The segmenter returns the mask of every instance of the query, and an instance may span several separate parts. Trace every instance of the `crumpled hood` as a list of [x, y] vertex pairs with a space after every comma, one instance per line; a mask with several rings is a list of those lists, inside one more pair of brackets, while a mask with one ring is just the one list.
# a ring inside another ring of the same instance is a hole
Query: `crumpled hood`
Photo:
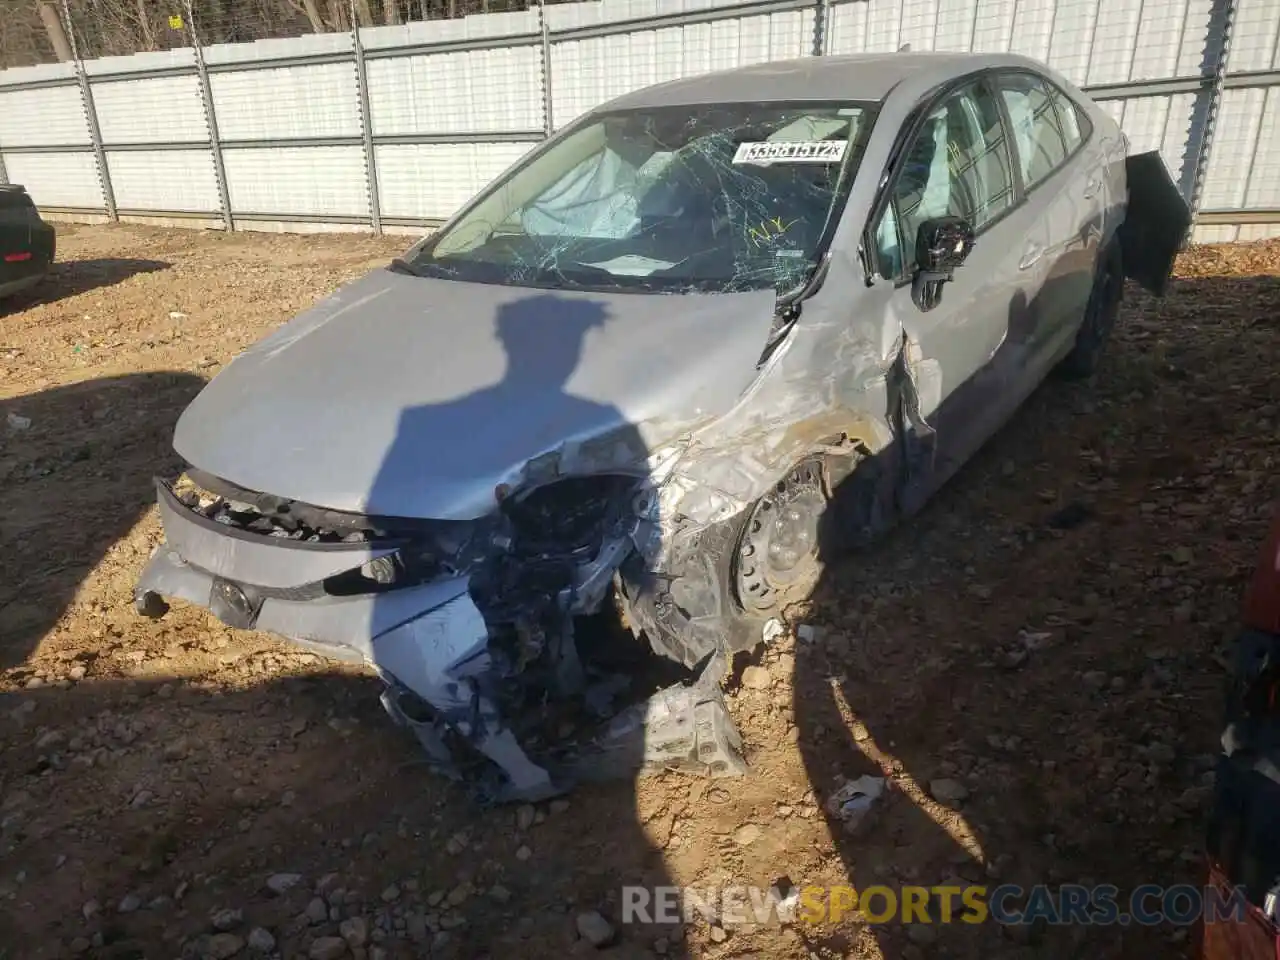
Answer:
[[[528, 461], [559, 450], [572, 473], [574, 460], [622, 466], [646, 447], [635, 425], [688, 422], [727, 411], [751, 381], [772, 322], [774, 297], [771, 291], [717, 295], [605, 294], [552, 291], [421, 278], [381, 269], [349, 285], [252, 346], [221, 371], [182, 414], [173, 445], [188, 464], [242, 486], [328, 508], [386, 516], [469, 519], [492, 510], [495, 485], [518, 479]], [[585, 443], [593, 457], [572, 457]]]

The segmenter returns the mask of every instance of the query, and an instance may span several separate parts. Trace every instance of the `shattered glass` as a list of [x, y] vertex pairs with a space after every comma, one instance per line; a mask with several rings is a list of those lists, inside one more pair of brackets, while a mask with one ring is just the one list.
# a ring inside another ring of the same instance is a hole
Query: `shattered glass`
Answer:
[[818, 265], [841, 213], [876, 115], [872, 105], [824, 102], [809, 104], [724, 104], [599, 114], [566, 133], [479, 196], [453, 224], [427, 240], [407, 259], [412, 272], [464, 281], [600, 291], [731, 292], [774, 288], [782, 292], [803, 283]]

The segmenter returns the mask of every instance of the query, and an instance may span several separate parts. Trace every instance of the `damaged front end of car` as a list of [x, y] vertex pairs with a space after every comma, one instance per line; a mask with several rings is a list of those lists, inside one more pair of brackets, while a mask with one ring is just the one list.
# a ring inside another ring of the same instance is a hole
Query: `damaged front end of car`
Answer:
[[564, 477], [524, 492], [498, 487], [493, 512], [479, 519], [440, 521], [361, 516], [250, 491], [192, 469], [179, 484], [156, 480], [164, 537], [136, 585], [135, 602], [140, 614], [162, 616], [171, 597], [204, 606], [228, 626], [274, 633], [328, 657], [372, 665], [385, 685], [381, 700], [393, 720], [414, 732], [432, 768], [472, 788], [483, 802], [532, 801], [561, 793], [584, 781], [678, 769], [714, 776], [741, 774], [745, 768], [738, 734], [726, 711], [720, 682], [728, 667], [723, 649], [713, 650], [680, 679], [654, 677], [656, 659], [623, 633], [608, 634], [620, 567], [657, 538], [651, 507], [657, 493], [653, 474]]

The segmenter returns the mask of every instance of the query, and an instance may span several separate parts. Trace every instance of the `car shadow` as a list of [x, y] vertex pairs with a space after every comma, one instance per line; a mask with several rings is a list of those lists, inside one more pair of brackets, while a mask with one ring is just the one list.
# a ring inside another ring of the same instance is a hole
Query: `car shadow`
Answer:
[[[509, 518], [510, 552], [506, 559], [475, 570], [460, 603], [482, 609], [488, 633], [479, 648], [450, 648], [425, 630], [392, 628], [373, 640], [373, 663], [391, 683], [392, 713], [412, 728], [428, 755], [467, 778], [467, 792], [513, 805], [571, 790], [575, 809], [598, 800], [608, 817], [583, 816], [575, 847], [591, 842], [608, 851], [609, 871], [581, 877], [574, 848], [547, 851], [530, 873], [525, 915], [555, 916], [569, 898], [584, 912], [595, 910], [612, 926], [623, 950], [641, 949], [636, 941], [663, 935], [661, 926], [624, 928], [620, 896], [624, 886], [669, 887], [661, 855], [643, 830], [634, 785], [646, 755], [646, 728], [626, 706], [637, 705], [673, 679], [639, 639], [623, 631], [609, 600], [610, 577], [598, 583], [599, 613], [573, 618], [567, 643], [561, 603], [570, 598], [568, 573], [602, 547], [608, 529], [631, 515], [630, 500], [608, 476], [609, 464], [642, 470], [648, 450], [635, 425], [613, 405], [575, 391], [571, 384], [593, 336], [607, 336], [612, 315], [606, 301], [546, 292], [499, 306], [493, 318], [471, 317], [470, 324], [491, 323], [494, 382], [457, 397], [401, 410], [395, 436], [367, 497], [372, 512], [404, 516], [419, 487], [428, 485], [460, 502], [480, 498], [475, 510], [499, 510]], [[559, 935], [540, 946], [510, 942], [510, 931], [474, 929], [465, 934], [466, 955], [560, 955], [566, 947], [590, 949], [588, 930], [566, 943]], [[484, 369], [484, 347], [477, 346], [467, 363]], [[396, 621], [375, 609], [370, 620], [383, 625]], [[681, 943], [672, 938], [666, 955], [682, 956]]]
[[0, 317], [47, 303], [51, 303], [95, 289], [120, 283], [138, 274], [157, 272], [171, 267], [170, 262], [144, 259], [107, 257], [72, 260], [55, 260], [46, 276], [30, 288], [0, 300]]
[[0, 513], [0, 670], [21, 666], [44, 636], [54, 629], [89, 573], [154, 503], [153, 475], [182, 469], [171, 445], [173, 427], [180, 413], [203, 385], [201, 378], [180, 371], [123, 375], [52, 388], [33, 394], [0, 400], [0, 482], [6, 490]]
[[[1206, 799], [1196, 783], [1213, 748], [1219, 718], [1183, 717], [1195, 734], [1173, 746], [1174, 759], [1144, 765], [1149, 745], [1121, 740], [1119, 722], [1129, 703], [1164, 703], [1174, 681], [1157, 667], [1173, 638], [1166, 620], [1128, 624], [1136, 642], [1100, 653], [1098, 636], [1127, 629], [1114, 613], [1127, 608], [1125, 595], [1108, 596], [1098, 587], [1138, 534], [1100, 505], [1116, 481], [1098, 455], [1114, 443], [1100, 411], [1119, 405], [1106, 391], [1117, 363], [1112, 345], [1096, 381], [1072, 382], [1051, 376], [919, 513], [828, 566], [809, 607], [817, 627], [795, 645], [794, 709], [804, 767], [828, 821], [848, 881], [858, 891], [877, 888], [868, 909], [883, 922], [854, 921], [852, 913], [813, 942], [840, 951], [873, 942], [884, 957], [1101, 956], [1185, 955], [1169, 940], [1173, 928], [1082, 924], [941, 922], [964, 912], [959, 891], [978, 885], [988, 895], [1013, 884], [1000, 906], [1016, 912], [1036, 884], [1116, 884], [1123, 893], [1140, 883], [1200, 883], [1195, 863], [1116, 851], [1160, 847], [1148, 809], [1160, 809], [1170, 823], [1202, 815]], [[1218, 433], [1225, 448], [1232, 443], [1229, 415], [1192, 395], [1156, 402], [1194, 374], [1176, 364], [1174, 348], [1141, 351], [1126, 343], [1124, 416], [1157, 424], [1169, 417], [1192, 437]], [[1134, 301], [1174, 326], [1242, 302], [1274, 301], [1280, 278], [1181, 279], [1161, 304], [1130, 287], [1120, 322], [1133, 318]], [[831, 556], [848, 537], [848, 517], [871, 515], [846, 504], [872, 502], [877, 474], [901, 475], [904, 461], [920, 463], [919, 440], [908, 427], [906, 440], [861, 465], [834, 497], [845, 509], [829, 511], [819, 539]], [[860, 821], [852, 806], [842, 817], [831, 799], [844, 784], [862, 777], [885, 778], [887, 790]], [[1062, 448], [1062, 441], [1085, 419], [1094, 449]], [[1178, 679], [1177, 697], [1218, 684], [1211, 674]], [[921, 912], [904, 917], [906, 887], [928, 888]], [[1188, 463], [1168, 457], [1167, 482], [1180, 481]], [[1160, 326], [1147, 320], [1137, 336], [1156, 340]], [[1026, 483], [1036, 483], [1036, 497], [1011, 492]], [[1045, 717], [1057, 717], [1055, 734], [1046, 740]], [[1098, 768], [1112, 773], [1100, 788]], [[1201, 661], [1209, 652], [1190, 640]], [[1116, 462], [1135, 460], [1116, 450]]]

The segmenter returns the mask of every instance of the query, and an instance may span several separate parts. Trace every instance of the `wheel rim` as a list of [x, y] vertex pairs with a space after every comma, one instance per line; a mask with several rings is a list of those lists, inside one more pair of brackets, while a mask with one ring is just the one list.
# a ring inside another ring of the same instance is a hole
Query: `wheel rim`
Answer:
[[755, 504], [743, 530], [735, 558], [736, 586], [740, 602], [749, 611], [775, 610], [783, 604], [806, 598], [815, 586], [819, 573], [819, 524], [828, 503], [821, 468], [815, 461], [801, 465]]

